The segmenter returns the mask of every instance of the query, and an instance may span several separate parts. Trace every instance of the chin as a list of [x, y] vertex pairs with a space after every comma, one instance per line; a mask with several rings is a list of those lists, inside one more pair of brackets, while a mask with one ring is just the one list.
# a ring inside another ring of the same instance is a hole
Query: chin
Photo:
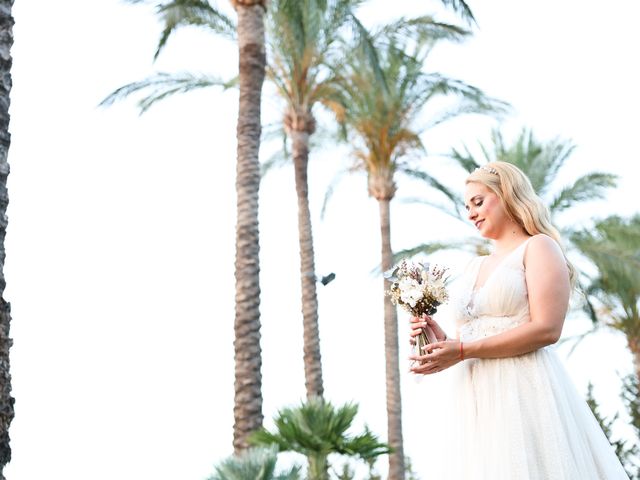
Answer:
[[479, 230], [480, 235], [484, 238], [492, 240], [495, 240], [497, 236], [492, 231], [488, 230], [489, 231], [485, 230], [481, 229], [483, 230]]

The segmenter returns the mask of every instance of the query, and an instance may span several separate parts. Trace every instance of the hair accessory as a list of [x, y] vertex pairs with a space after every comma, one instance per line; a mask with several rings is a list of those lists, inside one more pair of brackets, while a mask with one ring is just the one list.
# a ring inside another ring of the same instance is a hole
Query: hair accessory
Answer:
[[483, 166], [477, 167], [475, 170], [475, 171], [482, 170], [488, 173], [496, 175], [498, 174], [498, 172], [495, 168], [484, 165]]

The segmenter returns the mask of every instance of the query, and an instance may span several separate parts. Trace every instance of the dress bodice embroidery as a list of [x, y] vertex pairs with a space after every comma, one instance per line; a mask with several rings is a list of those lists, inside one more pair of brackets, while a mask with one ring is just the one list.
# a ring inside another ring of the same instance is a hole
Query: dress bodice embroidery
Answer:
[[467, 341], [497, 334], [515, 327], [529, 320], [529, 308], [523, 260], [529, 238], [504, 257], [501, 261], [487, 277], [483, 285], [476, 287], [477, 278], [482, 262], [487, 257], [476, 257], [471, 263], [467, 269], [459, 302], [457, 306], [457, 323], [461, 340]]

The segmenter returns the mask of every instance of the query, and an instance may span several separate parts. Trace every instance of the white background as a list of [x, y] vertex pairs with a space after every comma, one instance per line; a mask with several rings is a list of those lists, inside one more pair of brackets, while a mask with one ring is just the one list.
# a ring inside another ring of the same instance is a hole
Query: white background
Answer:
[[[13, 459], [5, 471], [9, 479], [205, 479], [217, 462], [232, 452], [235, 178], [236, 92], [203, 91], [169, 99], [140, 117], [132, 100], [104, 110], [96, 105], [115, 88], [158, 71], [206, 71], [230, 78], [238, 65], [235, 47], [197, 30], [178, 32], [156, 64], [151, 63], [160, 29], [150, 9], [109, 0], [32, 0], [14, 4], [15, 34], [11, 115], [10, 196], [5, 298], [12, 303], [12, 367], [16, 414], [11, 430]], [[556, 136], [573, 140], [577, 146], [559, 183], [596, 169], [620, 174], [620, 187], [603, 202], [590, 204], [562, 221], [586, 225], [592, 216], [637, 213], [638, 123], [640, 75], [636, 71], [640, 8], [634, 1], [491, 1], [471, 2], [481, 27], [469, 43], [436, 49], [429, 67], [476, 85], [513, 105], [514, 111], [503, 126], [509, 136], [528, 125], [545, 141]], [[337, 273], [336, 281], [319, 289], [321, 340], [326, 394], [335, 403], [353, 400], [360, 404], [359, 425], [366, 423], [383, 439], [386, 433], [381, 280], [371, 273], [379, 260], [378, 204], [367, 196], [364, 176], [346, 177], [338, 186], [323, 221], [319, 218], [323, 195], [336, 172], [350, 165], [349, 150], [325, 144], [311, 153], [310, 188], [318, 274]], [[279, 407], [297, 403], [304, 396], [295, 199], [292, 167], [271, 172], [262, 183], [260, 209], [264, 412], [268, 423]], [[444, 407], [447, 373], [416, 383], [403, 368], [405, 449], [420, 476], [437, 478], [438, 441], [438, 410]], [[631, 371], [631, 358], [620, 335], [604, 331], [583, 341], [570, 358], [564, 346], [559, 350], [581, 393], [590, 379], [607, 415], [620, 409], [618, 375]], [[394, 249], [471, 232], [428, 208], [403, 204], [401, 198], [429, 195], [428, 189], [402, 182], [392, 209]], [[431, 132], [423, 138], [430, 153], [445, 153], [453, 146], [485, 139], [494, 122], [469, 118]], [[361, 14], [368, 25], [389, 18], [390, 2], [375, 0]], [[412, 2], [395, 0], [393, 14], [443, 12], [437, 1], [419, 9]], [[281, 106], [265, 86], [264, 121], [279, 121]], [[583, 331], [589, 324], [578, 316], [567, 321], [565, 335]], [[437, 176], [449, 174], [441, 161], [426, 157], [424, 166]], [[467, 259], [443, 255], [436, 258], [455, 267]], [[400, 314], [402, 339], [407, 318]], [[402, 360], [409, 346], [402, 340]]]

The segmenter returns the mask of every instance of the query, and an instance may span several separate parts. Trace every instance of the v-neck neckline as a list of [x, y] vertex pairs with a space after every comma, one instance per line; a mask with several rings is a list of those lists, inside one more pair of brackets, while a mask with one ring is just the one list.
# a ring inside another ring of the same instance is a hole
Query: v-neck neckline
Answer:
[[471, 292], [472, 296], [476, 294], [486, 286], [491, 279], [494, 273], [503, 265], [505, 261], [519, 249], [529, 241], [533, 237], [529, 237], [501, 259], [499, 261], [491, 272], [490, 271], [485, 280], [481, 286], [478, 286], [477, 284], [480, 271], [485, 261], [489, 256], [482, 257], [476, 270], [473, 283]]

